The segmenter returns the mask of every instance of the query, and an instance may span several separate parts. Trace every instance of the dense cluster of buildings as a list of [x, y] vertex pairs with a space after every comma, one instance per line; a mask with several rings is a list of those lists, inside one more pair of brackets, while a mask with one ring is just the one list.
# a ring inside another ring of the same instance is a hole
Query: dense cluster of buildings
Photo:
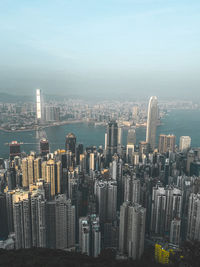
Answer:
[[[111, 120], [117, 120], [120, 124], [128, 127], [133, 125], [140, 126], [146, 126], [147, 114], [147, 108], [146, 101], [133, 101], [129, 100], [127, 101], [107, 100], [95, 101], [83, 100], [75, 98], [69, 98], [61, 97], [56, 99], [49, 96], [45, 96], [44, 92], [40, 89], [36, 89], [36, 98], [32, 98], [30, 97], [13, 99], [9, 102], [4, 102], [9, 100], [9, 99], [2, 101], [0, 98], [0, 129], [7, 131], [20, 131], [37, 129], [37, 127], [44, 127], [54, 125], [61, 125], [70, 122], [85, 122], [97, 125], [106, 125], [107, 122]], [[159, 103], [159, 118], [164, 115], [166, 110], [170, 110], [175, 108], [186, 109], [198, 109], [200, 106], [189, 101], [164, 101]]]
[[[73, 133], [66, 134], [65, 149], [50, 152], [48, 139], [40, 140], [40, 155], [33, 152], [28, 155], [20, 154], [20, 144], [16, 142], [10, 143], [10, 158], [6, 160], [0, 159], [0, 240], [0, 247], [21, 249], [19, 248], [43, 247], [77, 251], [96, 257], [100, 254], [102, 249], [111, 248], [116, 249], [118, 257], [138, 259], [142, 256], [146, 243], [157, 244], [157, 250], [162, 243], [176, 249], [183, 240], [200, 240], [200, 148], [191, 149], [191, 138], [183, 135], [180, 140], [180, 147], [176, 146], [175, 135], [160, 135], [158, 146], [156, 142], [156, 134], [158, 114], [157, 97], [151, 97], [149, 102], [147, 120], [146, 140], [136, 143], [136, 133], [134, 128], [129, 129], [126, 148], [122, 144], [122, 130], [115, 120], [110, 120], [107, 125], [107, 130], [105, 134], [105, 146], [97, 148], [93, 146], [84, 148], [82, 144], [77, 144], [76, 137]], [[37, 120], [41, 117], [40, 99], [38, 97], [37, 108]], [[134, 107], [133, 112], [134, 120], [138, 120], [138, 109]]]

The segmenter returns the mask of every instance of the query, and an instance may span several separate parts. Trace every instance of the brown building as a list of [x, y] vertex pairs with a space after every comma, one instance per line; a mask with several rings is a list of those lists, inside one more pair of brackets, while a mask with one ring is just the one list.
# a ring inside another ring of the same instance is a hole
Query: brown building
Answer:
[[161, 153], [165, 153], [169, 151], [175, 152], [174, 151], [175, 149], [176, 139], [175, 135], [169, 135], [161, 134], [159, 137], [159, 152]]

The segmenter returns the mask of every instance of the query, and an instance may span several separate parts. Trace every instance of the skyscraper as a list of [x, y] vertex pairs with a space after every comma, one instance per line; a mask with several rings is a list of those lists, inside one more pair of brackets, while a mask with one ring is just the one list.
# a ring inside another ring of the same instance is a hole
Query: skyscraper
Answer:
[[7, 217], [6, 200], [6, 195], [0, 192], [0, 219], [1, 217], [0, 222], [0, 239], [2, 239], [7, 238], [8, 234], [8, 226]]
[[37, 191], [31, 195], [31, 216], [32, 228], [31, 226], [32, 232], [32, 246], [35, 247], [46, 247], [46, 201], [44, 198], [44, 191], [41, 190], [41, 192]]
[[134, 128], [130, 128], [128, 131], [127, 140], [127, 144], [130, 144], [135, 145], [136, 143], [136, 132]]
[[139, 117], [139, 107], [138, 106], [134, 106], [133, 109], [132, 114], [134, 123], [138, 123]]
[[159, 152], [161, 153], [165, 153], [169, 151], [170, 151], [174, 152], [175, 148], [175, 135], [169, 135], [161, 134], [159, 137]]
[[151, 223], [151, 232], [158, 235], [162, 236], [165, 232], [170, 232], [171, 222], [174, 218], [181, 218], [182, 204], [182, 191], [174, 187], [165, 187], [167, 188], [157, 186], [153, 187], [152, 198], [152, 202]]
[[129, 203], [131, 202], [124, 202], [122, 206], [120, 208], [120, 219], [119, 240], [119, 251], [124, 254], [128, 254], [128, 256], [134, 260], [137, 259], [141, 258], [142, 255], [144, 250], [145, 224], [146, 216], [146, 209], [144, 208], [140, 205], [136, 203], [134, 204]]
[[41, 95], [41, 89], [36, 89], [36, 116], [37, 120], [41, 120], [42, 118], [42, 110]]
[[16, 242], [15, 240], [15, 245], [16, 249], [25, 248], [31, 248], [32, 244], [31, 235], [31, 218], [30, 213], [31, 215], [30, 204], [30, 199], [29, 192], [27, 191], [16, 191], [14, 195], [13, 196], [13, 213], [14, 227]]
[[199, 193], [197, 194], [192, 193], [189, 198], [188, 214], [188, 218], [187, 235], [187, 239], [190, 240], [196, 240], [200, 241], [200, 233], [199, 228], [200, 230], [200, 195]]
[[48, 154], [49, 152], [49, 141], [45, 138], [44, 138], [40, 140], [40, 152], [42, 156], [44, 156]]
[[170, 234], [170, 243], [171, 243], [178, 246], [180, 243], [180, 235], [181, 221], [180, 219], [176, 219], [175, 217], [175, 219], [171, 221]]
[[76, 136], [72, 133], [68, 133], [70, 134], [66, 135], [66, 138], [65, 147], [67, 151], [71, 151], [75, 156], [76, 148]]
[[140, 180], [133, 177], [127, 176], [125, 180], [124, 187], [124, 201], [130, 201], [132, 203], [140, 203], [140, 193], [141, 187]]
[[56, 204], [55, 209], [56, 232], [56, 248], [59, 249], [63, 249], [70, 248], [75, 246], [75, 206], [71, 206], [71, 200], [66, 198], [66, 195], [58, 195], [55, 200]]
[[117, 185], [116, 181], [115, 181], [109, 180], [111, 181], [96, 181], [95, 186], [95, 191], [97, 202], [99, 215], [100, 221], [101, 223], [108, 222], [109, 222], [115, 219], [116, 215], [117, 207]]
[[99, 217], [98, 217], [94, 214], [84, 217], [79, 218], [79, 244], [81, 252], [82, 253], [86, 253], [86, 254], [94, 257], [98, 257], [99, 253], [100, 255], [101, 247], [101, 234], [100, 230]]
[[118, 126], [116, 121], [112, 121], [108, 123], [107, 128], [107, 134], [106, 151], [106, 157], [107, 163], [111, 162], [112, 161], [112, 157], [116, 152], [117, 154], [118, 140]]
[[179, 147], [180, 151], [185, 151], [189, 149], [191, 145], [191, 137], [189, 136], [181, 136], [180, 139]]
[[15, 156], [19, 156], [21, 155], [20, 148], [20, 143], [16, 142], [18, 141], [13, 141], [9, 144], [10, 154], [10, 159], [13, 160]]
[[153, 150], [154, 150], [156, 143], [156, 131], [157, 125], [158, 113], [157, 98], [156, 96], [152, 96], [149, 101], [148, 110], [147, 123], [146, 138], [146, 142], [150, 144], [150, 148]]

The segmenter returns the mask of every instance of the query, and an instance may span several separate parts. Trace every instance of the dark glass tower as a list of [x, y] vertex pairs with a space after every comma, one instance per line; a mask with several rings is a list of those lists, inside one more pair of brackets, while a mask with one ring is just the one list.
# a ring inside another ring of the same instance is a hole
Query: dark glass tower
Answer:
[[40, 152], [42, 156], [44, 156], [48, 154], [49, 152], [49, 143], [47, 139], [44, 138], [40, 140]]
[[118, 137], [118, 125], [116, 121], [112, 121], [108, 123], [107, 128], [107, 137], [106, 154], [106, 159], [107, 163], [111, 162], [112, 158], [112, 157], [116, 152], [117, 154]]
[[66, 140], [65, 145], [66, 151], [71, 151], [73, 155], [75, 155], [76, 149], [76, 137], [73, 133], [69, 133], [66, 137]]
[[20, 154], [20, 145], [17, 141], [13, 141], [9, 144], [10, 152], [10, 158], [11, 160], [14, 159], [15, 156], [20, 156], [21, 152]]

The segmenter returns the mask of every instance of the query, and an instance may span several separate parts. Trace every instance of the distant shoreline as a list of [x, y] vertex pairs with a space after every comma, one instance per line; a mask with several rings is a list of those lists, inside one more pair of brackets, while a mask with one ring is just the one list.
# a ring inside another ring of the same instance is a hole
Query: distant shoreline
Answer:
[[40, 129], [44, 129], [46, 128], [60, 126], [70, 124], [82, 123], [86, 123], [86, 121], [78, 120], [76, 121], [67, 121], [57, 122], [52, 124], [46, 125], [35, 125], [34, 127], [30, 128], [21, 129], [9, 130], [2, 127], [0, 127], [0, 130], [4, 132], [14, 133], [15, 132], [21, 132], [36, 131]]

